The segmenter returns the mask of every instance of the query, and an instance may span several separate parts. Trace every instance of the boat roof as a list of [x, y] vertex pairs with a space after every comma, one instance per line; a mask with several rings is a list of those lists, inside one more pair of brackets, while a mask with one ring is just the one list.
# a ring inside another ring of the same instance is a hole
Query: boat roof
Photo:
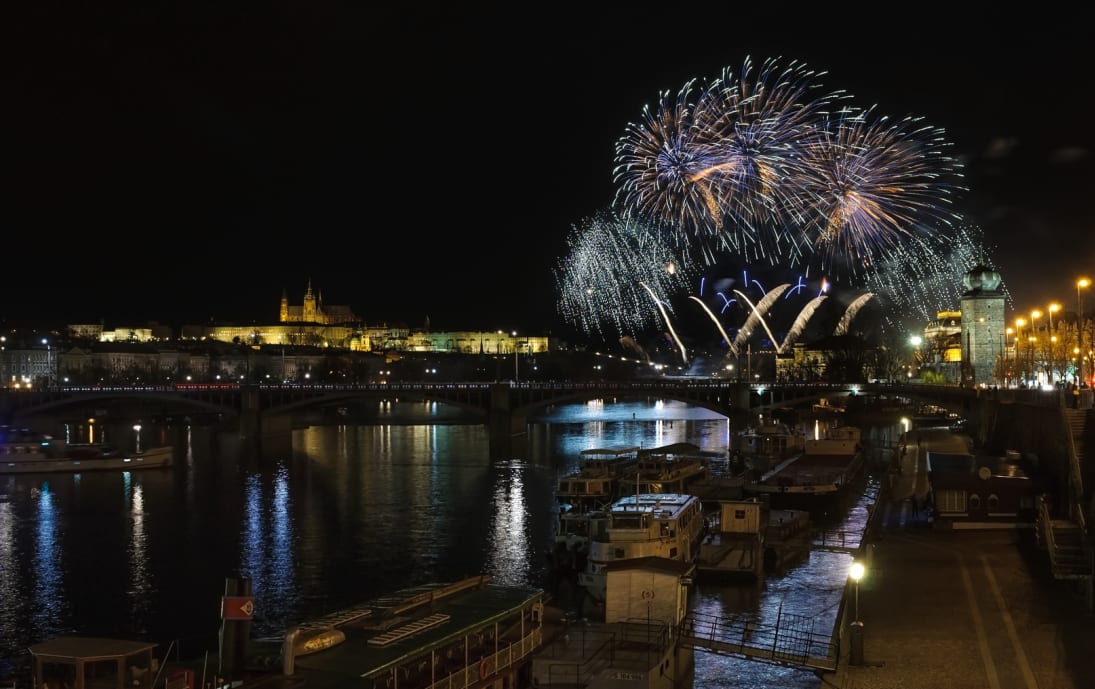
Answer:
[[684, 442], [678, 442], [667, 445], [639, 450], [640, 457], [647, 457], [653, 455], [695, 454], [702, 453], [701, 447], [692, 443]]
[[673, 517], [683, 508], [692, 502], [700, 500], [697, 496], [678, 493], [639, 493], [621, 497], [612, 504], [611, 511], [625, 511], [631, 513], [638, 511], [643, 512], [652, 512], [656, 511], [660, 513], [669, 512]]
[[443, 648], [455, 643], [467, 634], [492, 622], [505, 620], [527, 606], [542, 600], [545, 592], [536, 588], [487, 583], [490, 577], [475, 577], [456, 583], [431, 584], [402, 590], [300, 626], [302, 630], [317, 631], [335, 627], [346, 635], [345, 641], [328, 649], [296, 657], [295, 664], [299, 670], [320, 674], [329, 678], [337, 676], [346, 680], [379, 676], [431, 649]]
[[148, 642], [96, 637], [64, 636], [32, 645], [28, 648], [32, 655], [40, 657], [49, 657], [56, 660], [98, 660], [129, 656], [153, 649], [159, 644]]
[[614, 446], [616, 447], [596, 448], [592, 448], [580, 451], [580, 456], [621, 456], [640, 452], [641, 448], [638, 446]]

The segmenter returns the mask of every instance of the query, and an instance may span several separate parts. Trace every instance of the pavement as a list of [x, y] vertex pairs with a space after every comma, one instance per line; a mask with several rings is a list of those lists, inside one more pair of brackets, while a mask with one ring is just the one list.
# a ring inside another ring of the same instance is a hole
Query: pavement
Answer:
[[[1033, 528], [936, 529], [931, 519], [924, 456], [925, 451], [966, 452], [972, 447], [969, 438], [941, 428], [908, 432], [905, 455], [898, 454], [889, 486], [884, 487], [864, 545], [867, 572], [845, 604], [841, 638], [842, 655], [837, 672], [820, 675], [822, 686], [845, 689], [1095, 689], [1095, 615], [1087, 608], [1083, 593], [1076, 583], [1053, 579], [1047, 554], [1036, 546]], [[851, 624], [857, 618], [862, 624], [861, 648], [853, 654]]]

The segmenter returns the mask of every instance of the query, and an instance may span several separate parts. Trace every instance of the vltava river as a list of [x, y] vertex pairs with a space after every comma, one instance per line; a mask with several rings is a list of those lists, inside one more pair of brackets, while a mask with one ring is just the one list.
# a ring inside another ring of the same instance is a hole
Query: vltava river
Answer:
[[[250, 467], [242, 464], [235, 435], [197, 427], [144, 430], [145, 442], [158, 434], [175, 440], [178, 461], [172, 470], [0, 477], [0, 659], [15, 657], [32, 643], [63, 634], [127, 637], [174, 643], [185, 658], [216, 650], [221, 598], [227, 577], [250, 577], [256, 606], [252, 635], [266, 635], [397, 588], [485, 573], [498, 582], [548, 587], [547, 552], [552, 542], [554, 491], [557, 475], [575, 469], [581, 449], [625, 443], [647, 447], [687, 441], [709, 450], [726, 450], [731, 430], [727, 418], [674, 401], [606, 402], [557, 406], [530, 426], [524, 456], [491, 462], [485, 426], [429, 422], [452, 411], [430, 403], [412, 411], [423, 419], [419, 424], [311, 427], [292, 432], [292, 448]], [[813, 553], [802, 565], [757, 586], [698, 586], [694, 604], [705, 611], [748, 612], [763, 618], [788, 613], [834, 619], [846, 576], [849, 556]], [[812, 688], [822, 686], [812, 673], [697, 653], [695, 687], [724, 686], [732, 676], [744, 687]], [[866, 517], [863, 500], [848, 518], [860, 522]]]

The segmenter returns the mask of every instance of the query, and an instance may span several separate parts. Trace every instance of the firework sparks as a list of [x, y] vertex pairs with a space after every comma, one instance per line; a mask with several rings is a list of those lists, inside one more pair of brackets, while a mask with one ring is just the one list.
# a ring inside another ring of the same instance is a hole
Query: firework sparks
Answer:
[[568, 238], [570, 254], [556, 266], [555, 277], [559, 298], [558, 309], [567, 321], [589, 334], [633, 335], [660, 324], [661, 310], [653, 308], [647, 292], [652, 292], [656, 302], [667, 304], [666, 311], [672, 312], [670, 295], [687, 290], [686, 285], [692, 281], [692, 272], [671, 247], [661, 241], [658, 234], [643, 224], [621, 219], [609, 213], [602, 213], [573, 228]]
[[616, 145], [617, 204], [628, 212], [676, 232], [695, 235], [707, 259], [716, 254], [707, 241], [713, 239], [719, 249], [775, 264], [786, 256], [798, 256], [804, 248], [798, 235], [784, 231], [789, 218], [801, 215], [802, 147], [813, 128], [810, 124], [836, 93], [813, 98], [817, 74], [796, 61], [783, 68], [777, 60], [766, 60], [755, 77], [751, 61], [746, 59], [739, 74], [727, 67], [719, 77], [701, 86], [693, 79], [675, 95], [663, 91], [657, 109], [645, 108], [640, 123], [629, 125]]
[[867, 111], [845, 109], [816, 129], [816, 138], [807, 149], [808, 190], [812, 205], [805, 214], [813, 226], [815, 250], [831, 263], [841, 257], [853, 266], [914, 236], [918, 228], [952, 224], [959, 216], [951, 209], [952, 195], [958, 190], [959, 164], [944, 153], [947, 145], [941, 130], [922, 124], [919, 119], [908, 118], [895, 122]]

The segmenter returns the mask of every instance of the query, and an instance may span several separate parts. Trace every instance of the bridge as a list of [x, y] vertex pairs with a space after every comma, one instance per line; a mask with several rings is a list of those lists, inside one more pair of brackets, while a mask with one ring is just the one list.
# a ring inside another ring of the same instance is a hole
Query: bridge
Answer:
[[966, 416], [980, 399], [987, 397], [1051, 406], [1060, 404], [1060, 391], [1014, 390], [981, 390], [951, 386], [876, 383], [870, 384], [773, 384], [678, 378], [624, 381], [420, 382], [357, 384], [254, 385], [231, 383], [189, 383], [165, 386], [58, 386], [46, 389], [0, 391], [0, 421], [17, 425], [39, 417], [125, 419], [211, 416], [217, 421], [238, 423], [243, 441], [289, 433], [293, 416], [320, 409], [335, 409], [370, 400], [431, 400], [459, 407], [470, 418], [488, 426], [493, 456], [509, 455], [514, 437], [525, 435], [529, 416], [551, 405], [602, 399], [670, 399], [701, 407], [744, 423], [757, 412], [810, 405], [824, 398], [859, 396], [866, 402], [891, 399], [918, 400], [946, 407]]

